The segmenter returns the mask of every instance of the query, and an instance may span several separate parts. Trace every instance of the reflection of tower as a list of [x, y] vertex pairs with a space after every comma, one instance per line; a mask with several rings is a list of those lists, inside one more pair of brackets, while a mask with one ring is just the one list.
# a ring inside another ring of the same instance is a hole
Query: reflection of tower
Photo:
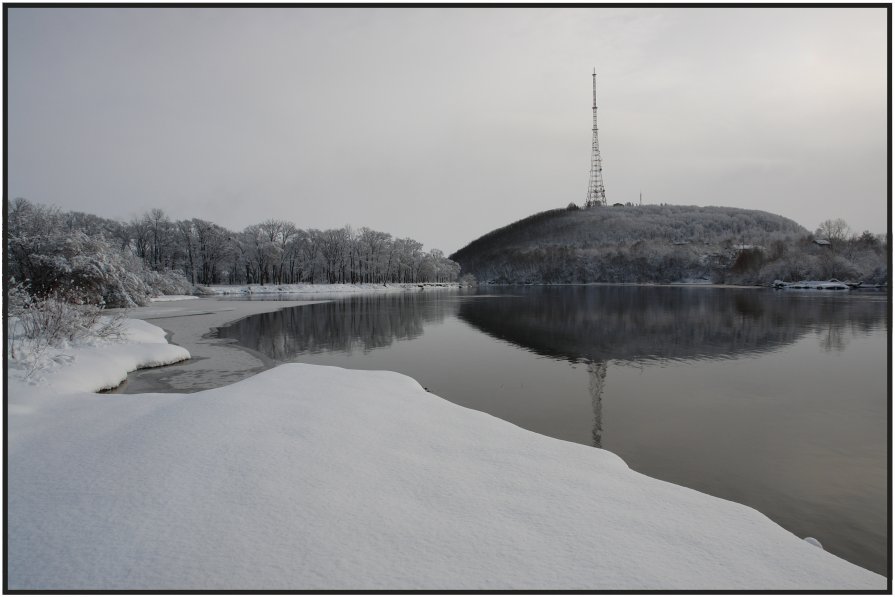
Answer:
[[602, 167], [598, 137], [596, 93], [596, 74], [594, 68], [593, 79], [593, 103], [592, 107], [593, 115], [592, 140], [592, 151], [591, 166], [587, 196], [585, 203], [585, 207], [593, 207], [602, 205], [606, 205], [606, 200], [602, 174]]
[[821, 347], [827, 352], [834, 350], [840, 352], [844, 351], [848, 343], [848, 339], [846, 337], [843, 323], [831, 320], [825, 330], [818, 326], [818, 333], [821, 339], [820, 342]]
[[602, 396], [607, 370], [607, 363], [599, 361], [597, 362], [592, 362], [588, 364], [589, 381], [589, 389], [591, 396], [594, 415], [594, 425], [592, 433], [594, 446], [600, 448], [602, 441]]

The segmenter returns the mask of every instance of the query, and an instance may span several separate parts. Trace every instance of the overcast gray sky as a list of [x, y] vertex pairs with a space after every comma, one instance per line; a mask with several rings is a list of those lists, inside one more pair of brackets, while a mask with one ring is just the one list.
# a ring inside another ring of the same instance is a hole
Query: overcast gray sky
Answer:
[[745, 207], [780, 213], [813, 230], [824, 219], [842, 217], [856, 230], [886, 231], [886, 9], [799, 8], [595, 9], [109, 9], [8, 9], [8, 195], [124, 220], [158, 206], [174, 218], [202, 217], [236, 230], [271, 217], [289, 219], [302, 228], [368, 226], [451, 252], [490, 230], [531, 214], [585, 200], [590, 156], [592, 67], [597, 67], [600, 140], [608, 202], [643, 202]]

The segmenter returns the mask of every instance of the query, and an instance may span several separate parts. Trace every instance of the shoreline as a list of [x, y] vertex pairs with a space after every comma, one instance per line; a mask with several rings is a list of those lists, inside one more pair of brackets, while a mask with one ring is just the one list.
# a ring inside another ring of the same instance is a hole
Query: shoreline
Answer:
[[108, 392], [113, 394], [170, 393], [191, 393], [226, 386], [274, 367], [279, 363], [251, 349], [216, 337], [216, 330], [251, 316], [288, 308], [326, 302], [322, 300], [228, 300], [224, 297], [203, 297], [192, 300], [157, 302], [127, 311], [126, 317], [145, 321], [163, 329], [170, 343], [185, 348], [191, 355], [191, 359], [159, 369], [141, 368], [129, 373], [124, 382]]
[[[126, 310], [126, 316], [150, 322], [164, 330], [168, 341], [189, 351], [192, 358], [162, 368], [144, 367], [131, 371], [121, 383], [104, 391], [111, 394], [123, 394], [193, 392], [216, 388], [236, 382], [282, 364], [257, 351], [217, 337], [216, 330], [251, 316], [294, 307], [319, 303], [354, 295], [411, 292], [429, 292], [462, 289], [459, 283], [404, 283], [398, 284], [355, 284], [227, 285], [202, 287], [213, 292], [200, 296], [154, 297], [149, 305]], [[284, 300], [282, 296], [309, 297]], [[200, 316], [207, 316], [200, 324], [196, 319]], [[123, 311], [115, 308], [111, 312]]]
[[339, 295], [357, 293], [427, 291], [443, 289], [456, 289], [461, 287], [458, 282], [445, 282], [441, 283], [425, 282], [417, 283], [366, 283], [348, 284], [344, 283], [324, 284], [279, 284], [213, 285], [196, 286], [200, 289], [199, 298], [217, 296], [244, 295], [325, 294]]
[[[109, 389], [110, 393], [133, 394], [147, 392], [192, 392], [219, 387], [264, 371], [280, 363], [261, 353], [232, 341], [217, 338], [216, 330], [251, 316], [293, 307], [340, 299], [353, 296], [387, 293], [452, 291], [461, 292], [466, 288], [454, 283], [427, 284], [397, 284], [384, 286], [376, 284], [350, 285], [341, 284], [242, 286], [214, 286], [215, 294], [154, 299], [150, 305], [126, 310], [127, 316], [153, 323], [166, 331], [169, 343], [189, 349], [192, 359], [154, 371], [143, 368], [131, 372], [119, 386]], [[714, 284], [667, 283], [562, 283], [558, 284], [480, 284], [476, 288], [532, 288], [609, 287], [682, 288], [756, 290], [777, 290], [769, 287]], [[201, 324], [195, 321], [199, 316], [206, 316]]]

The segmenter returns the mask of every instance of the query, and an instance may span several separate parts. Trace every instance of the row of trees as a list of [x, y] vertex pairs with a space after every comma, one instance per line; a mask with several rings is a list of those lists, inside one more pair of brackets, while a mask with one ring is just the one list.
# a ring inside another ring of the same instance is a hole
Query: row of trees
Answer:
[[390, 234], [366, 228], [356, 230], [348, 226], [332, 230], [300, 229], [289, 221], [269, 219], [236, 232], [204, 219], [173, 220], [160, 209], [153, 209], [127, 223], [80, 212], [65, 212], [17, 198], [9, 203], [7, 262], [9, 279], [25, 283], [32, 293], [44, 295], [65, 287], [93, 298], [98, 296], [108, 305], [142, 304], [153, 293], [189, 292], [196, 284], [379, 283], [452, 282], [458, 279], [460, 267], [436, 248], [424, 253], [422, 244], [410, 238], [393, 238]]
[[668, 283], [686, 280], [700, 280], [726, 284], [768, 285], [776, 280], [795, 281], [809, 279], [825, 280], [833, 278], [879, 284], [888, 282], [885, 241], [870, 234], [847, 239], [832, 247], [816, 245], [812, 235], [775, 241], [768, 246], [747, 246], [730, 243], [726, 246], [678, 245], [670, 243], [641, 241], [631, 244], [606, 245], [584, 249], [567, 246], [547, 246], [529, 249], [509, 248], [492, 252], [478, 259], [464, 261], [464, 268], [469, 268], [478, 280], [501, 284], [531, 283], [536, 284], [579, 283]]
[[122, 242], [154, 270], [179, 270], [194, 284], [374, 283], [455, 282], [459, 274], [459, 265], [449, 260], [437, 248], [424, 253], [422, 244], [410, 238], [394, 238], [389, 234], [364, 227], [356, 230], [349, 226], [330, 230], [300, 229], [290, 221], [269, 219], [236, 233], [204, 219], [173, 221], [160, 210], [155, 209], [121, 227]]

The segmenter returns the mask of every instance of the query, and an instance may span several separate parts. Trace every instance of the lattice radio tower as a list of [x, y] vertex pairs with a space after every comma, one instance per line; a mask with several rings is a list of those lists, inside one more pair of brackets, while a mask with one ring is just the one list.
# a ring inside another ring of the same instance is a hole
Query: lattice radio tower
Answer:
[[596, 94], [596, 74], [594, 68], [593, 77], [593, 129], [591, 165], [587, 195], [585, 206], [590, 207], [606, 205], [605, 189], [602, 174], [602, 167], [598, 137], [597, 111]]

